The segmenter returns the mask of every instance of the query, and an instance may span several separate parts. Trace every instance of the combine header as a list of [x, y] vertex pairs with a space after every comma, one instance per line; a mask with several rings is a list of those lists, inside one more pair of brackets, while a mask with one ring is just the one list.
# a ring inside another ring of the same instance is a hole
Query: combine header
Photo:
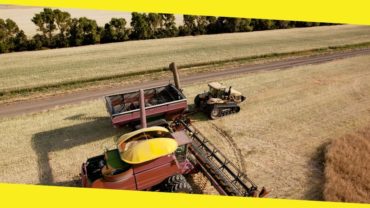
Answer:
[[174, 122], [177, 127], [184, 128], [187, 134], [192, 140], [191, 146], [189, 146], [189, 150], [191, 153], [190, 161], [194, 164], [197, 169], [202, 172], [221, 195], [245, 196], [264, 197], [267, 193], [264, 187], [259, 191], [255, 183], [250, 179], [249, 179], [245, 173], [241, 172], [239, 168], [235, 165], [218, 149], [193, 126], [188, 123], [188, 119], [179, 119]]

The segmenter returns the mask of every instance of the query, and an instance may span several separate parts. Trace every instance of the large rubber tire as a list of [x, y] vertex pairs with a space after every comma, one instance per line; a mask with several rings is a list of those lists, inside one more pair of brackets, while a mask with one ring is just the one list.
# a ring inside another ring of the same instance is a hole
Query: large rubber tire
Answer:
[[172, 192], [172, 187], [176, 185], [177, 184], [181, 183], [185, 181], [186, 183], [186, 178], [182, 175], [181, 174], [177, 174], [169, 177], [163, 182], [162, 181], [161, 187], [161, 191], [166, 192]]
[[213, 106], [213, 109], [212, 107], [209, 113], [209, 117], [214, 120], [220, 118], [221, 111], [220, 108], [216, 107], [218, 106]]
[[172, 177], [167, 178], [167, 180], [166, 180], [168, 184], [172, 184], [171, 185], [180, 183], [187, 180], [186, 179], [183, 175], [177, 174], [179, 175], [170, 176]]
[[191, 187], [189, 183], [186, 180], [179, 183], [175, 184], [171, 187], [171, 192], [178, 193], [193, 193], [192, 187]]

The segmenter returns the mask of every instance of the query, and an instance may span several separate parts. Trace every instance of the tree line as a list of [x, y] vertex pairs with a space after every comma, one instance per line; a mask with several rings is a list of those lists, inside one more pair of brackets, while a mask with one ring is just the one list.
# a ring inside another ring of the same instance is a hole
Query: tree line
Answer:
[[183, 15], [183, 25], [177, 26], [175, 22], [175, 17], [173, 14], [151, 13], [141, 13], [133, 12], [130, 24], [131, 28], [127, 26], [127, 21], [123, 18], [113, 18], [102, 27], [98, 26], [96, 21], [85, 17], [74, 18], [67, 12], [56, 9], [45, 8], [39, 13], [35, 14], [31, 21], [37, 26], [37, 34], [29, 39], [13, 20], [9, 19], [4, 20], [0, 18], [0, 53], [4, 53], [16, 51], [37, 50], [51, 48], [58, 48], [87, 45], [101, 43], [121, 42], [131, 40], [153, 39], [182, 36], [224, 33], [243, 32], [300, 27], [309, 27], [313, 26], [330, 25], [326, 23], [290, 21], [255, 19], [205, 16]]

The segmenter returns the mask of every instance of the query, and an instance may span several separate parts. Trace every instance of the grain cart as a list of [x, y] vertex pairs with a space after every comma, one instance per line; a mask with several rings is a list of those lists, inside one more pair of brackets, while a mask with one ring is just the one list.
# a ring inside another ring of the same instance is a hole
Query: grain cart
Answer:
[[194, 100], [195, 107], [204, 112], [212, 119], [216, 119], [230, 114], [237, 113], [240, 111], [239, 103], [243, 102], [246, 98], [238, 91], [234, 89], [230, 86], [228, 89], [220, 83], [216, 82], [212, 82], [208, 84], [209, 87], [209, 91], [201, 94], [197, 95]]
[[[175, 85], [171, 84], [144, 89], [144, 97], [146, 115], [149, 120], [156, 120], [156, 118], [163, 117], [169, 120], [173, 120], [173, 119], [187, 110], [187, 100], [181, 89], [179, 77], [175, 64], [173, 63], [169, 65], [173, 73]], [[132, 91], [105, 96], [106, 108], [111, 118], [111, 121], [114, 127], [119, 127], [128, 124], [134, 124], [140, 120], [139, 97], [139, 92], [137, 91]]]

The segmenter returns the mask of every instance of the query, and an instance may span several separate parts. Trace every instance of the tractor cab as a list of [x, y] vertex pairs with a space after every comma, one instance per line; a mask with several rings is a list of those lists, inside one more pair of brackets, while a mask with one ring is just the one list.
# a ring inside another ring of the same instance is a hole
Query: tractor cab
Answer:
[[231, 88], [231, 85], [228, 90], [227, 87], [218, 82], [212, 82], [208, 84], [209, 88], [209, 95], [213, 98], [217, 98], [226, 101], [231, 101], [239, 103], [245, 100], [245, 98], [240, 92], [236, 90]]
[[216, 82], [212, 82], [208, 84], [209, 88], [209, 95], [214, 98], [218, 98], [223, 99], [223, 97], [224, 97], [226, 93], [225, 94], [226, 90], [226, 87], [221, 84], [222, 83]]

